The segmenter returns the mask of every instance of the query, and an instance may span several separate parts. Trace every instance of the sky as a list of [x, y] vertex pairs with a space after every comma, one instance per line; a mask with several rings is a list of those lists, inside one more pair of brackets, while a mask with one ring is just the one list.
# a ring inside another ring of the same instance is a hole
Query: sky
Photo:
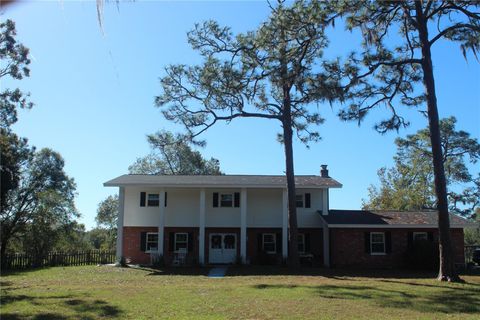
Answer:
[[[30, 93], [35, 106], [32, 110], [20, 111], [18, 123], [12, 128], [17, 134], [28, 138], [30, 143], [38, 148], [50, 147], [64, 156], [66, 173], [75, 179], [77, 186], [76, 206], [81, 214], [80, 221], [89, 229], [95, 226], [95, 217], [98, 203], [107, 196], [119, 192], [116, 188], [103, 187], [103, 183], [125, 173], [136, 158], [147, 155], [150, 151], [145, 135], [161, 130], [182, 131], [181, 127], [165, 120], [153, 100], [160, 92], [159, 78], [163, 76], [165, 66], [172, 64], [197, 64], [200, 56], [190, 48], [185, 35], [196, 23], [211, 19], [228, 26], [235, 32], [254, 30], [269, 14], [267, 3], [262, 1], [162, 2], [144, 1], [122, 2], [117, 6], [113, 0], [104, 5], [103, 29], [99, 26], [95, 2], [52, 1], [48, 2], [22, 2], [0, 9], [0, 20], [11, 19], [16, 22], [17, 39], [31, 50], [31, 76], [21, 81], [2, 80], [0, 87], [18, 87]], [[343, 184], [343, 189], [335, 189], [330, 192], [331, 209], [361, 209], [362, 199], [367, 198], [369, 185], [378, 183], [377, 170], [384, 166], [392, 166], [395, 149], [394, 140], [426, 127], [427, 121], [418, 111], [400, 108], [412, 124], [408, 128], [382, 135], [373, 130], [373, 126], [385, 110], [375, 110], [362, 124], [341, 122], [337, 117], [338, 107], [326, 104], [317, 106], [326, 122], [318, 128], [323, 140], [306, 148], [297, 140], [294, 145], [295, 174], [319, 174], [321, 164], [327, 164], [331, 176]], [[275, 139], [280, 127], [278, 123], [263, 119], [240, 119], [227, 124], [216, 125], [203, 135], [208, 145], [199, 151], [207, 158], [213, 157], [220, 160], [221, 168], [226, 174], [284, 174], [285, 166], [283, 148]], [[480, 140], [480, 65], [471, 55], [466, 62], [456, 44], [441, 42], [433, 50], [437, 94], [440, 117], [456, 116], [458, 127]], [[325, 54], [327, 58], [347, 54], [359, 44], [359, 38], [339, 27], [327, 30], [331, 43]], [[474, 172], [479, 172], [478, 167], [471, 167]]]

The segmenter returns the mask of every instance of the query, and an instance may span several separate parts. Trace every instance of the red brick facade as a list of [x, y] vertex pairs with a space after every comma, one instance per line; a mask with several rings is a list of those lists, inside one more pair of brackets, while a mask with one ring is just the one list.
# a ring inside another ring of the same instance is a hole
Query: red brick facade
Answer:
[[[412, 232], [433, 232], [433, 242], [438, 243], [438, 231], [435, 229], [396, 229], [392, 228], [386, 229], [368, 229], [344, 228], [342, 229], [330, 229], [330, 238], [331, 266], [341, 267], [350, 266], [372, 268], [384, 268], [405, 267], [407, 263], [407, 253], [409, 245], [409, 238]], [[383, 255], [373, 255], [367, 252], [365, 246], [365, 232], [390, 232], [391, 240], [391, 251]], [[452, 239], [454, 246], [455, 264], [464, 264], [464, 246], [463, 229], [452, 229]]]
[[[348, 266], [372, 268], [383, 268], [404, 267], [406, 263], [406, 253], [409, 245], [408, 239], [412, 232], [433, 232], [433, 241], [438, 241], [438, 233], [436, 229], [396, 229], [392, 228], [384, 229], [330, 228], [330, 262], [332, 267], [343, 267]], [[247, 262], [254, 264], [272, 263], [277, 264], [282, 263], [282, 228], [247, 228]], [[151, 262], [150, 254], [141, 251], [141, 232], [158, 232], [157, 227], [123, 227], [123, 256], [132, 263], [147, 264]], [[174, 258], [172, 238], [174, 233], [178, 232], [187, 233], [191, 242], [187, 256], [187, 264], [198, 264], [199, 248], [199, 228], [166, 227], [164, 231], [164, 260], [166, 264], [171, 264]], [[391, 242], [391, 251], [383, 255], [372, 255], [366, 252], [365, 245], [365, 232], [383, 232], [390, 232]], [[298, 232], [309, 236], [309, 252], [313, 257], [312, 265], [323, 266], [323, 234], [322, 229], [314, 228], [300, 228]], [[210, 233], [236, 233], [236, 241], [237, 255], [240, 256], [240, 228], [205, 228], [205, 262], [209, 262], [209, 255]], [[464, 264], [464, 240], [463, 229], [452, 229], [452, 238], [454, 246], [455, 263]], [[277, 254], [264, 254], [261, 249], [261, 237], [263, 233], [276, 233]]]

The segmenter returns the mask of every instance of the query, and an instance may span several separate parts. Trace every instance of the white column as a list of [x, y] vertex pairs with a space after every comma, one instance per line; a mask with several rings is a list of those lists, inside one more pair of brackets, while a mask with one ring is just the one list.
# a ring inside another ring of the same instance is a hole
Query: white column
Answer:
[[119, 262], [123, 255], [123, 236], [124, 216], [124, 212], [125, 192], [125, 188], [123, 187], [119, 187], [119, 195], [118, 210], [117, 231], [116, 252], [116, 258]]
[[328, 195], [329, 189], [328, 188], [324, 188], [323, 190], [322, 188], [322, 215], [328, 215], [329, 207], [328, 199]]
[[324, 267], [330, 267], [330, 249], [329, 251], [330, 246], [329, 241], [330, 237], [329, 236], [329, 232], [328, 225], [324, 224], [323, 227], [323, 253]]
[[159, 192], [159, 212], [158, 233], [158, 255], [163, 256], [164, 252], [164, 238], [165, 216], [165, 189], [161, 188]]
[[282, 256], [285, 258], [289, 257], [288, 256], [288, 205], [288, 201], [287, 190], [283, 188], [282, 197]]
[[247, 205], [247, 191], [246, 187], [241, 189], [240, 204], [241, 216], [240, 249], [240, 253], [243, 265], [244, 264], [246, 264], [247, 260]]
[[200, 192], [200, 198], [199, 219], [199, 261], [200, 265], [206, 264], [205, 263], [205, 210], [206, 212], [205, 203], [206, 205], [205, 197], [206, 199], [205, 193], [205, 189], [201, 189]]

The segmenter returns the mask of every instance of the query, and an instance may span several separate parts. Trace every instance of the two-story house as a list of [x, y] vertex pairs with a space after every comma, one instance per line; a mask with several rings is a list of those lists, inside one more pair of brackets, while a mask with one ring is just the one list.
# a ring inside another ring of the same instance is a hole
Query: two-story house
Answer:
[[[255, 175], [184, 176], [174, 175], [124, 175], [103, 184], [110, 187], [119, 187], [119, 207], [117, 255], [135, 263], [147, 264], [152, 262], [152, 257], [162, 256], [166, 264], [281, 263], [288, 255], [288, 216], [286, 182], [285, 176]], [[436, 212], [380, 212], [341, 210], [329, 210], [329, 189], [343, 187], [340, 183], [329, 176], [326, 166], [322, 166], [321, 175], [296, 176], [296, 202], [299, 237], [298, 248], [302, 257], [317, 265], [330, 266], [358, 265], [372, 267], [389, 267], [402, 265], [406, 251], [413, 240], [423, 239], [437, 241]], [[464, 220], [452, 215], [451, 220], [457, 263], [463, 264], [463, 227], [467, 225]]]

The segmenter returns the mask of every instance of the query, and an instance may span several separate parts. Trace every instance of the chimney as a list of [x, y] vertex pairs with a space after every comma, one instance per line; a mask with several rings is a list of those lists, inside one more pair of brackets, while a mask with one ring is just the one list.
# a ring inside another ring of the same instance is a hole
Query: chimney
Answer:
[[321, 172], [320, 170], [321, 177], [328, 178], [329, 178], [329, 171], [328, 173], [327, 165], [321, 165]]

